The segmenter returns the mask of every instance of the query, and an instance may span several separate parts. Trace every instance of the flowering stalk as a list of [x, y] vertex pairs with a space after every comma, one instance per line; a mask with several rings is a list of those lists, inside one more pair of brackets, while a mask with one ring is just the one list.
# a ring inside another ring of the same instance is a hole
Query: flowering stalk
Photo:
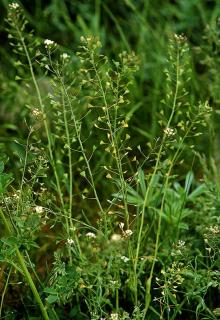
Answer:
[[[143, 319], [144, 320], [150, 305], [151, 299], [151, 286], [155, 265], [158, 253], [159, 246], [159, 242], [161, 231], [162, 214], [163, 214], [164, 207], [170, 176], [175, 162], [178, 156], [184, 141], [190, 131], [193, 125], [191, 124], [182, 139], [180, 144], [177, 149], [170, 163], [170, 166], [166, 175], [164, 186], [164, 190], [160, 208], [158, 222], [156, 238], [154, 254], [153, 261], [151, 266], [150, 273], [149, 277], [146, 282], [145, 301], [145, 305]], [[161, 157], [165, 139], [175, 134], [174, 129], [170, 128], [171, 123], [174, 117], [177, 105], [177, 101], [180, 88], [180, 71], [181, 67], [180, 62], [180, 51], [181, 49], [180, 42], [185, 39], [181, 36], [175, 36], [176, 43], [177, 43], [175, 77], [176, 75], [175, 83], [175, 87], [172, 106], [171, 114], [170, 114], [168, 122], [164, 131], [162, 142], [160, 147], [156, 164], [152, 178], [148, 187], [148, 190], [150, 189], [152, 180], [158, 169]], [[147, 193], [145, 199], [143, 208], [143, 212], [146, 205], [148, 200], [148, 191]], [[136, 258], [139, 256], [137, 254]], [[142, 212], [142, 218], [143, 214]], [[143, 222], [143, 217], [142, 221]]]
[[[48, 148], [50, 160], [55, 175], [57, 187], [58, 192], [62, 206], [64, 207], [64, 203], [61, 188], [59, 179], [56, 166], [54, 161], [52, 147], [52, 140], [48, 123], [48, 121], [45, 115], [45, 108], [39, 87], [38, 83], [37, 82], [32, 63], [32, 59], [31, 58], [24, 38], [22, 35], [21, 29], [19, 25], [19, 21], [21, 14], [21, 10], [19, 4], [15, 3], [13, 3], [8, 6], [11, 10], [11, 12], [8, 21], [16, 31], [18, 37], [18, 41], [19, 41], [26, 57], [32, 80], [36, 91], [39, 104], [41, 112], [43, 115], [43, 122], [47, 138], [48, 144]], [[53, 41], [49, 40], [45, 40], [45, 46], [49, 46], [53, 45], [56, 46], [56, 45]], [[34, 112], [38, 112], [35, 109]]]
[[[35, 75], [30, 54], [29, 53], [28, 47], [22, 34], [22, 29], [19, 24], [19, 20], [21, 16], [21, 10], [19, 4], [13, 2], [9, 7], [11, 11], [8, 21], [16, 31], [18, 39], [20, 43], [26, 57], [31, 76], [33, 84], [35, 88], [40, 109], [41, 114], [43, 115], [43, 122], [46, 134], [47, 140], [47, 144], [49, 155], [49, 159], [55, 176], [57, 191], [63, 211], [65, 212], [65, 205], [61, 185], [60, 179], [58, 173], [57, 167], [55, 161], [53, 151], [53, 145], [52, 138], [48, 121], [46, 114], [45, 107], [40, 89]], [[44, 42], [46, 48], [56, 47], [58, 45], [54, 41], [47, 39]], [[71, 223], [66, 218], [66, 225], [68, 236], [70, 236], [70, 229]], [[72, 254], [70, 250], [69, 251], [70, 264], [72, 262]], [[38, 110], [32, 110], [36, 113], [39, 112]]]

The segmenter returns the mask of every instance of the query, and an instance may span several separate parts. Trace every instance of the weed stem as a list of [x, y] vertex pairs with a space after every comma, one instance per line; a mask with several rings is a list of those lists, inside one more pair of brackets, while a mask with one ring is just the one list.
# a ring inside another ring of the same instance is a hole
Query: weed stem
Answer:
[[[49, 316], [48, 315], [45, 307], [41, 299], [38, 291], [27, 268], [25, 261], [25, 260], [19, 249], [17, 245], [15, 244], [14, 246], [17, 257], [24, 276], [31, 289], [36, 301], [39, 306], [43, 316], [44, 320], [49, 320]], [[9, 235], [10, 236], [14, 235], [13, 234], [13, 230], [10, 224], [4, 214], [1, 208], [0, 209], [0, 213], [2, 220]]]

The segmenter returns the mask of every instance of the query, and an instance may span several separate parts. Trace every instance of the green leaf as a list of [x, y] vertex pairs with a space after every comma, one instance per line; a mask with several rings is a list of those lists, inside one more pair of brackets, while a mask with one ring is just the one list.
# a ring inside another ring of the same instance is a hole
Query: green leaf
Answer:
[[37, 214], [33, 214], [29, 216], [26, 223], [27, 227], [28, 227], [34, 230], [34, 229], [38, 227], [40, 223], [40, 216]]
[[186, 195], [188, 195], [189, 191], [193, 181], [194, 177], [194, 175], [192, 171], [189, 171], [186, 176], [185, 185], [185, 189], [184, 187]]
[[144, 198], [147, 191], [146, 190], [145, 178], [144, 171], [141, 169], [139, 169], [138, 173], [138, 177], [142, 193], [142, 194]]
[[46, 287], [44, 290], [44, 293], [47, 293], [53, 295], [57, 295], [58, 294], [56, 290], [53, 288]]
[[184, 223], [180, 223], [179, 226], [180, 229], [185, 230], [189, 230], [189, 228], [188, 224]]
[[49, 295], [47, 299], [47, 302], [50, 304], [52, 304], [58, 301], [59, 300], [58, 295]]
[[10, 174], [2, 173], [0, 170], [0, 194], [3, 194], [5, 191], [8, 185], [11, 183], [12, 179], [12, 175]]
[[171, 302], [175, 305], [177, 305], [177, 301], [175, 295], [170, 292], [168, 292], [168, 295]]
[[16, 75], [15, 80], [18, 81], [23, 79], [21, 77]]
[[203, 184], [198, 187], [192, 192], [188, 195], [187, 199], [188, 201], [192, 201], [194, 200], [200, 195], [206, 192], [207, 190], [207, 188], [205, 184]]
[[80, 175], [84, 177], [86, 176], [86, 175], [85, 171], [81, 171], [83, 172], [80, 172]]
[[11, 247], [13, 247], [18, 244], [16, 243], [18, 242], [16, 237], [8, 237], [6, 238], [2, 238], [1, 241], [6, 244], [10, 246]]

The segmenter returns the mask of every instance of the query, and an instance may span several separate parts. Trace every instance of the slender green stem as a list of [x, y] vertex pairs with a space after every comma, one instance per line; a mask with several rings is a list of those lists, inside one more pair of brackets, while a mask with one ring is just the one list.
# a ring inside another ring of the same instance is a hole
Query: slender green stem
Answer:
[[[70, 228], [71, 227], [73, 233], [74, 228], [72, 218], [73, 197], [73, 181], [72, 162], [72, 155], [70, 145], [70, 139], [68, 126], [67, 122], [67, 118], [65, 104], [64, 95], [62, 94], [63, 113], [64, 119], [65, 128], [68, 146], [68, 150], [69, 170], [69, 203], [68, 218], [65, 213], [65, 217], [66, 223], [67, 233], [69, 237], [71, 235]], [[71, 249], [68, 245], [68, 249], [70, 260], [70, 264], [72, 264], [72, 258]]]
[[162, 141], [158, 154], [156, 164], [149, 183], [145, 196], [141, 212], [141, 221], [138, 234], [138, 238], [136, 252], [134, 263], [134, 277], [135, 297], [135, 304], [138, 304], [137, 283], [137, 267], [139, 255], [140, 248], [142, 235], [144, 223], [144, 218], [145, 208], [147, 207], [148, 199], [152, 187], [153, 181], [153, 180], [158, 169], [161, 156], [163, 148], [163, 143]]
[[[15, 247], [15, 251], [21, 268], [24, 276], [31, 289], [36, 301], [40, 308], [44, 320], [49, 320], [49, 316], [48, 315], [45, 307], [41, 299], [36, 287], [28, 270], [24, 258], [20, 252], [18, 247], [16, 246], [18, 245], [14, 245]], [[1, 208], [0, 209], [0, 214], [6, 229], [10, 237], [11, 236], [13, 235], [13, 229], [10, 223], [5, 216]]]
[[[183, 138], [181, 144], [178, 148], [174, 155], [167, 173], [166, 178], [164, 185], [164, 191], [161, 203], [160, 211], [159, 213], [158, 226], [157, 230], [155, 248], [154, 257], [151, 268], [149, 279], [147, 280], [146, 291], [146, 296], [145, 315], [147, 311], [149, 306], [150, 300], [151, 282], [158, 252], [159, 246], [159, 241], [161, 230], [162, 213], [163, 213], [164, 206], [166, 194], [167, 189], [170, 176], [172, 169], [177, 157], [182, 144], [190, 129], [189, 128], [186, 134], [185, 133], [184, 140]], [[172, 111], [168, 122], [167, 127], [168, 129], [170, 125], [173, 118], [176, 107], [177, 100], [179, 88], [179, 74], [180, 58], [179, 45], [177, 49], [176, 68], [176, 84], [173, 102]], [[163, 147], [163, 143], [162, 142], [161, 147], [162, 148]]]
[[77, 124], [76, 116], [75, 115], [72, 109], [71, 101], [62, 79], [60, 79], [62, 86], [64, 92], [68, 102], [68, 104], [70, 108], [74, 126], [76, 133], [78, 142], [79, 142], [81, 152], [86, 163], [86, 166], [89, 173], [91, 186], [92, 186], [95, 197], [96, 200], [98, 205], [101, 212], [102, 213], [104, 213], [104, 210], [99, 199], [99, 197], [97, 193], [94, 181], [92, 172], [89, 161], [85, 153], [84, 147], [82, 141], [80, 134], [80, 130]]
[[35, 299], [39, 306], [41, 310], [43, 317], [45, 320], [49, 320], [49, 316], [48, 315], [45, 307], [42, 301], [34, 283], [30, 274], [25, 263], [25, 261], [17, 246], [16, 247], [16, 252], [18, 259], [19, 262], [22, 269], [27, 282], [29, 285], [35, 298]]
[[129, 214], [127, 202], [127, 192], [126, 183], [124, 177], [121, 159], [120, 153], [117, 141], [113, 132], [112, 127], [111, 120], [109, 112], [109, 107], [106, 98], [106, 96], [100, 76], [96, 67], [94, 58], [94, 54], [92, 53], [91, 57], [92, 65], [96, 75], [102, 95], [104, 103], [105, 108], [104, 108], [110, 135], [110, 142], [113, 147], [113, 152], [115, 156], [116, 163], [119, 176], [121, 184], [121, 189], [123, 196], [123, 201], [125, 210], [126, 226], [128, 229], [129, 227]]
[[11, 266], [7, 277], [3, 292], [2, 293], [1, 301], [0, 306], [0, 320], [2, 317], [2, 311], [4, 299], [7, 289], [11, 273], [12, 269], [12, 266]]
[[[154, 177], [158, 169], [164, 145], [165, 137], [165, 132], [159, 149], [159, 150], [155, 167], [149, 184], [147, 190], [144, 200], [142, 209], [141, 214], [141, 222], [139, 230], [137, 247], [135, 260], [134, 265], [134, 273], [135, 289], [136, 287], [135, 294], [135, 302], [138, 303], [137, 284], [137, 266], [140, 248], [142, 234], [143, 230], [145, 209], [147, 205], [148, 199], [152, 185]], [[150, 304], [151, 298], [150, 292], [151, 290], [151, 284], [155, 262], [157, 256], [159, 243], [160, 232], [161, 228], [162, 210], [160, 210], [159, 218], [158, 223], [158, 228], [156, 238], [154, 258], [151, 269], [149, 278], [146, 283], [145, 305], [145, 309], [144, 318], [145, 316]], [[179, 44], [177, 49], [176, 66], [176, 71], [175, 90], [173, 100], [172, 110], [167, 124], [166, 128], [169, 128], [175, 112], [176, 108], [178, 94], [179, 88], [179, 75], [180, 71], [179, 69], [180, 63], [180, 59]], [[169, 175], [168, 175], [166, 180], [168, 184]], [[164, 200], [163, 199], [161, 207], [163, 208], [163, 204]], [[164, 199], [165, 194], [162, 198]]]
[[[46, 134], [48, 143], [49, 158], [55, 177], [56, 182], [57, 190], [60, 200], [62, 208], [65, 213], [65, 207], [62, 190], [61, 189], [61, 185], [56, 165], [54, 158], [52, 143], [51, 135], [50, 134], [50, 130], [46, 116], [45, 107], [42, 99], [40, 90], [35, 76], [31, 59], [25, 42], [19, 29], [16, 23], [16, 29], [18, 34], [27, 59], [32, 79], [37, 95], [38, 100], [39, 104], [43, 117], [43, 121]], [[68, 248], [69, 258], [70, 256], [70, 262], [72, 262], [72, 254], [70, 248]], [[68, 234], [69, 236], [69, 221], [66, 221], [66, 226]]]
[[115, 292], [116, 296], [116, 310], [118, 313], [119, 307], [119, 290], [117, 287]]
[[[96, 75], [99, 85], [104, 103], [105, 108], [104, 108], [110, 135], [110, 142], [113, 147], [113, 151], [115, 156], [115, 160], [119, 176], [120, 181], [124, 207], [125, 214], [126, 228], [129, 229], [130, 227], [130, 217], [128, 208], [127, 193], [127, 185], [124, 176], [121, 156], [120, 151], [120, 149], [118, 145], [117, 137], [116, 137], [114, 132], [113, 131], [111, 118], [109, 112], [109, 107], [107, 101], [105, 90], [104, 90], [102, 81], [99, 74], [95, 64], [94, 56], [93, 52], [91, 56], [92, 65]], [[128, 253], [129, 257], [133, 262], [132, 246], [131, 242], [132, 241], [128, 240]], [[115, 130], [116, 126], [117, 112], [117, 107], [115, 110], [115, 116], [113, 125]], [[119, 85], [119, 81], [117, 78], [117, 89]], [[117, 93], [116, 99], [118, 99], [118, 89]]]
[[67, 115], [67, 111], [65, 107], [65, 104], [64, 93], [62, 93], [63, 114], [64, 118], [64, 122], [66, 135], [68, 148], [68, 156], [69, 166], [68, 164], [69, 170], [69, 218], [71, 227], [73, 228], [72, 215], [73, 197], [73, 182], [72, 159], [71, 144], [70, 139], [70, 135], [68, 125]]
[[25, 153], [23, 169], [21, 180], [19, 197], [17, 203], [17, 212], [19, 209], [22, 198], [22, 192], [25, 180], [25, 175], [27, 164], [28, 151], [29, 145], [29, 141], [32, 131], [30, 131], [28, 135], [27, 140], [25, 151]]

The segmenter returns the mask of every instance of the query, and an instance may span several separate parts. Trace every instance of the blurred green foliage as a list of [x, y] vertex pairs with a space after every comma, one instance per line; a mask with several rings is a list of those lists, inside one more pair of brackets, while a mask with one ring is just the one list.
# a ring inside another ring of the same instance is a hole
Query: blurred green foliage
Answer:
[[[141, 58], [141, 67], [137, 76], [133, 94], [135, 114], [132, 121], [134, 134], [136, 133], [137, 144], [143, 142], [146, 138], [152, 140], [157, 136], [159, 128], [157, 123], [158, 113], [162, 107], [160, 102], [163, 97], [165, 76], [163, 70], [166, 65], [167, 47], [168, 38], [174, 33], [184, 33], [187, 37], [191, 47], [193, 78], [190, 84], [190, 97], [192, 101], [199, 100], [209, 100], [214, 108], [219, 109], [219, 94], [218, 85], [219, 81], [218, 44], [218, 18], [220, 9], [218, 1], [185, 0], [173, 1], [143, 1], [121, 0], [116, 3], [110, 0], [78, 1], [20, 1], [31, 26], [34, 30], [37, 37], [42, 40], [46, 38], [54, 40], [69, 51], [76, 51], [79, 44], [80, 36], [91, 35], [99, 36], [103, 45], [103, 51], [111, 57], [124, 50], [130, 51], [134, 50]], [[1, 137], [5, 131], [9, 132], [9, 136], [14, 133], [18, 134], [22, 121], [18, 124], [18, 117], [22, 120], [26, 114], [22, 107], [22, 95], [21, 88], [14, 83], [15, 71], [12, 67], [13, 57], [8, 52], [9, 43], [7, 39], [4, 20], [9, 1], [1, 0], [1, 71], [1, 122], [5, 122], [1, 130]], [[205, 152], [208, 142], [206, 142], [201, 149]], [[216, 57], [213, 63], [212, 56]]]

